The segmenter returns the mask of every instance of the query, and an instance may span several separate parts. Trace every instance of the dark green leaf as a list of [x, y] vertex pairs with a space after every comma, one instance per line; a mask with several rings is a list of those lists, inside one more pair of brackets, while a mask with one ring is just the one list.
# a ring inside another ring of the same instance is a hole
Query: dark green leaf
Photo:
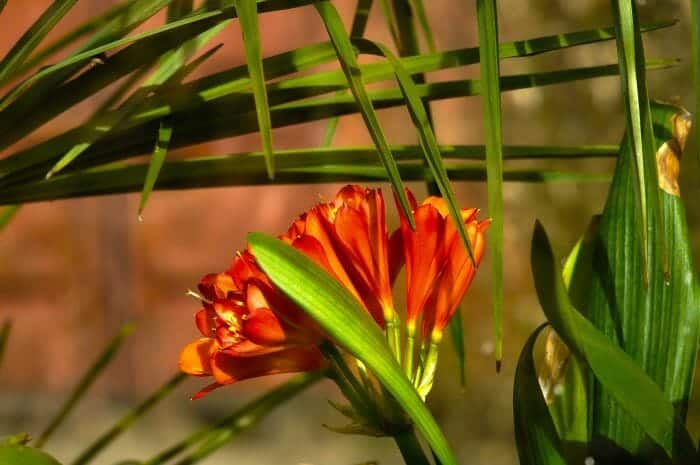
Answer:
[[274, 283], [313, 318], [336, 341], [349, 352], [367, 365], [413, 421], [428, 443], [444, 465], [453, 465], [457, 462], [439, 427], [396, 361], [388, 347], [381, 330], [350, 292], [315, 263], [300, 252], [279, 240], [259, 233], [253, 233], [248, 236], [248, 242], [258, 263]]
[[486, 145], [488, 208], [492, 223], [489, 229], [492, 270], [492, 295], [494, 307], [495, 333], [496, 344], [495, 348], [496, 366], [498, 372], [502, 358], [502, 325], [503, 291], [503, 203], [502, 117], [501, 113], [498, 26], [496, 4], [496, 0], [477, 0], [477, 16], [479, 28], [480, 60], [481, 79], [484, 90], [483, 119]]
[[266, 164], [269, 178], [274, 179], [274, 169], [273, 148], [270, 115], [264, 76], [261, 47], [256, 0], [235, 0], [235, 4], [242, 30], [247, 64], [253, 90], [260, 136], [262, 140], [263, 149], [266, 159]]

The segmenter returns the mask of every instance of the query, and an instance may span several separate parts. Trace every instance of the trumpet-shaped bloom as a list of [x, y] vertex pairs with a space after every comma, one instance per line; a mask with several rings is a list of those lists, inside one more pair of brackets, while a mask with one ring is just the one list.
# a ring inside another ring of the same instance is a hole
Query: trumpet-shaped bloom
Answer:
[[387, 233], [384, 200], [380, 189], [369, 189], [354, 185], [348, 185], [341, 189], [332, 202], [318, 205], [300, 217], [292, 226], [283, 238], [289, 243], [313, 258], [348, 288], [370, 313], [378, 324], [383, 327], [385, 322], [392, 319], [394, 315], [394, 308], [389, 267], [389, 238]]
[[[401, 239], [403, 243], [407, 282], [407, 323], [410, 334], [414, 331], [418, 321], [418, 317], [422, 315], [422, 333], [424, 338], [430, 337], [433, 332], [439, 337], [446, 325], [455, 313], [475, 274], [476, 270], [461, 240], [454, 222], [443, 199], [438, 197], [429, 197], [419, 206], [411, 193], [406, 191], [413, 211], [416, 225], [415, 232], [411, 229], [405, 217], [401, 214]], [[469, 236], [476, 266], [481, 262], [484, 250], [484, 232], [491, 221], [476, 221], [478, 210], [474, 208], [461, 209], [461, 216]]]

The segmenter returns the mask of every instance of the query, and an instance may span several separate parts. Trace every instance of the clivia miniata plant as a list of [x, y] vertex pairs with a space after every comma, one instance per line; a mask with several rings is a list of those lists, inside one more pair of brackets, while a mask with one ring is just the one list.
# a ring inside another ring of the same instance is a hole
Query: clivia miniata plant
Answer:
[[[327, 378], [337, 385], [345, 401], [331, 403], [348, 421], [329, 428], [340, 433], [393, 437], [406, 464], [458, 464], [457, 438], [447, 437], [425, 403], [438, 377], [438, 349], [449, 336], [458, 356], [465, 343], [459, 307], [485, 256], [492, 270], [478, 275], [491, 283], [496, 370], [503, 360], [504, 270], [503, 182], [603, 182], [607, 198], [576, 244], [553, 243], [539, 220], [532, 230], [507, 232], [532, 237], [530, 252], [533, 289], [545, 318], [525, 343], [516, 367], [512, 404], [516, 447], [521, 465], [600, 464], [699, 464], [698, 441], [688, 429], [688, 414], [697, 360], [700, 294], [691, 245], [693, 231], [686, 218], [682, 172], [698, 154], [682, 157], [687, 144], [692, 148], [692, 115], [679, 104], [652, 100], [647, 87], [647, 72], [677, 66], [676, 59], [646, 59], [643, 38], [650, 31], [666, 35], [676, 20], [641, 21], [635, 0], [610, 0], [611, 25], [508, 42], [499, 41], [497, 0], [453, 2], [456, 9], [469, 8], [475, 13], [478, 47], [439, 51], [431, 27], [453, 19], [433, 17], [432, 5], [421, 0], [354, 0], [352, 22], [346, 26], [331, 0], [124, 0], [61, 36], [48, 35], [77, 4], [77, 0], [54, 0], [0, 60], [0, 228], [12, 227], [11, 219], [26, 203], [89, 196], [140, 193], [139, 216], [156, 190], [174, 190], [186, 197], [190, 188], [315, 183], [347, 183], [331, 201], [323, 201], [297, 217], [283, 234], [249, 233], [246, 244], [226, 244], [227, 252], [239, 248], [227, 270], [204, 276], [191, 294], [201, 305], [193, 311], [198, 338], [183, 344], [178, 370], [164, 384], [78, 452], [71, 465], [87, 465], [190, 375], [203, 379], [195, 400], [223, 386], [219, 394], [234, 392], [244, 380], [283, 373], [297, 373], [227, 417], [135, 462], [141, 465], [192, 464], [201, 461], [312, 384]], [[625, 130], [619, 145], [504, 145], [501, 93], [616, 75], [624, 109]], [[42, 432], [11, 432], [0, 440], [0, 465], [58, 465], [45, 446], [134, 329], [127, 324], [104, 349]], [[328, 36], [322, 41], [263, 57], [260, 15], [302, 8], [314, 13]], [[436, 137], [433, 101], [470, 97], [482, 99], [484, 145], [444, 145]], [[501, 62], [605, 42], [616, 50], [617, 62], [518, 74], [502, 74]], [[326, 120], [323, 144], [276, 151], [273, 136], [277, 128]], [[230, 154], [200, 153], [168, 158], [173, 150], [250, 134], [258, 135], [262, 151]], [[377, 110], [402, 107], [410, 117], [416, 145], [393, 145], [387, 139]], [[191, 76], [222, 47], [214, 39], [242, 45], [246, 62], [197, 78]], [[39, 129], [99, 93], [104, 102], [75, 126], [47, 138]], [[359, 114], [373, 145], [345, 147], [333, 145], [340, 117]], [[687, 0], [693, 66], [696, 111], [700, 106], [700, 12], [697, 0]], [[607, 157], [615, 161], [613, 172], [552, 171], [548, 163]], [[457, 198], [454, 182], [485, 182], [488, 199], [482, 207]], [[478, 64], [480, 79], [431, 79], [431, 73]], [[392, 43], [383, 44], [366, 36], [369, 15], [382, 16]], [[404, 182], [423, 181], [430, 195], [419, 203]], [[9, 317], [0, 330], [0, 353], [11, 340]], [[400, 224], [393, 232], [387, 223], [387, 210], [395, 205]], [[398, 299], [394, 283], [403, 272], [405, 298]], [[11, 20], [3, 10], [14, 0], [0, 0], [0, 23]], [[530, 160], [529, 169], [512, 169], [512, 160]], [[234, 22], [241, 35], [226, 34]], [[165, 22], [151, 21], [161, 12]]]

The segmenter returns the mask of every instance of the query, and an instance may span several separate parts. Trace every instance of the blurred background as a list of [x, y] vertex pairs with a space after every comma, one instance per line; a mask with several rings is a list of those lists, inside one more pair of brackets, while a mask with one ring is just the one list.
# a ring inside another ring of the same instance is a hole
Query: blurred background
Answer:
[[[250, 231], [282, 232], [297, 215], [322, 199], [332, 198], [340, 185], [229, 188], [153, 193], [141, 222], [137, 219], [138, 194], [40, 203], [24, 206], [0, 236], [0, 320], [9, 317], [15, 322], [0, 375], [0, 436], [21, 431], [40, 432], [80, 376], [122, 324], [133, 320], [136, 330], [84, 402], [46, 447], [61, 460], [69, 461], [101, 431], [176, 372], [179, 350], [198, 334], [192, 322], [199, 303], [184, 294], [206, 273], [224, 270]], [[461, 388], [454, 353], [444, 343], [437, 382], [428, 402], [464, 464], [508, 465], [517, 463], [512, 427], [512, 376], [522, 343], [543, 317], [534, 294], [529, 263], [529, 244], [534, 218], [540, 218], [550, 233], [559, 256], [563, 256], [586, 227], [591, 216], [603, 208], [607, 184], [538, 184], [510, 183], [505, 185], [505, 355], [503, 372], [494, 369], [489, 254], [463, 304], [467, 357], [467, 384]], [[377, 460], [383, 464], [402, 463], [391, 440], [341, 435], [325, 430], [321, 424], [342, 425], [342, 420], [325, 401], [338, 396], [333, 386], [323, 382], [272, 413], [262, 423], [204, 462], [208, 464], [349, 464]], [[624, 123], [618, 80], [614, 77], [503, 93], [505, 144], [618, 144]], [[218, 391], [195, 403], [188, 400], [207, 380], [189, 379], [165, 402], [94, 461], [106, 465], [125, 458], [144, 458], [198, 428], [226, 415], [252, 397], [284, 380], [283, 376], [246, 382]], [[501, 41], [510, 41], [612, 24], [607, 0], [503, 0], [499, 2]], [[689, 30], [689, 1], [640, 0], [642, 20], [680, 19], [675, 27], [645, 35], [647, 58], [680, 58], [678, 67], [649, 74], [650, 97], [692, 105]], [[325, 31], [312, 6], [261, 15], [262, 46], [265, 56], [326, 39]], [[431, 104], [439, 141], [444, 144], [483, 144], [480, 98], [461, 98]], [[440, 51], [477, 45], [475, 2], [431, 0], [429, 17]], [[502, 74], [553, 70], [563, 67], [613, 63], [616, 59], [615, 43], [607, 42], [529, 58], [502, 61]], [[10, 0], [0, 19], [0, 56], [5, 53], [51, 1], [47, 0]], [[697, 260], [700, 241], [699, 181], [683, 174], [698, 171], [697, 147], [690, 145], [683, 160], [681, 189], [686, 200]], [[222, 32], [223, 49], [198, 70], [193, 78], [244, 63], [240, 30], [236, 23]], [[276, 149], [320, 145], [326, 124], [316, 123], [275, 130]], [[230, 153], [260, 149], [257, 135], [226, 140], [169, 153], [168, 157]], [[81, 123], [104, 94], [65, 114], [14, 147], [28, 145]], [[405, 109], [380, 110], [385, 131], [392, 144], [415, 143], [414, 133]], [[372, 144], [359, 116], [342, 117], [334, 142], [338, 146]], [[115, 4], [105, 0], [81, 0], [53, 33], [59, 34]], [[488, 215], [484, 183], [455, 184], [462, 206], [479, 206]], [[367, 37], [388, 44], [391, 40], [376, 2], [368, 25]], [[552, 163], [550, 169], [612, 171], [612, 160]], [[478, 65], [430, 75], [429, 80], [478, 77]], [[348, 26], [355, 4], [354, 0], [335, 0]], [[693, 402], [693, 433], [700, 433], [700, 404]], [[413, 184], [418, 197], [426, 195], [424, 185]], [[158, 15], [140, 29], [163, 23]], [[508, 167], [528, 167], [528, 162], [509, 162]], [[399, 223], [392, 205], [389, 222]]]

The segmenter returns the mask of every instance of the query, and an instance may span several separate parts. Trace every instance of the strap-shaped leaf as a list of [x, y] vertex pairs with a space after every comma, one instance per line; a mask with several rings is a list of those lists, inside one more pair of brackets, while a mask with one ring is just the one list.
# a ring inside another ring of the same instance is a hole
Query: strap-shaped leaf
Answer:
[[257, 5], [257, 0], [235, 0], [234, 2], [241, 27], [248, 69], [252, 85], [260, 135], [265, 156], [269, 179], [274, 179], [274, 168], [273, 147], [270, 114], [264, 75], [262, 59], [261, 43], [259, 31]]
[[492, 220], [489, 233], [492, 270], [492, 295], [494, 307], [495, 339], [495, 353], [497, 372], [502, 360], [502, 322], [503, 300], [503, 194], [502, 190], [503, 176], [501, 98], [497, 15], [496, 0], [477, 0], [477, 14], [479, 35], [481, 80], [483, 88], [483, 119], [486, 147], [487, 183], [489, 216]]
[[654, 228], [659, 229], [663, 228], [663, 218], [660, 213], [659, 191], [653, 187], [658, 185], [651, 111], [646, 85], [643, 44], [634, 0], [611, 0], [612, 8], [614, 13], [622, 91], [625, 103], [627, 127], [635, 163], [636, 179], [635, 189], [637, 190], [635, 211], [639, 219], [638, 233], [641, 237], [641, 247], [639, 251], [645, 259], [641, 270], [645, 279], [649, 280], [649, 254], [651, 248], [666, 261], [665, 240], [662, 236], [652, 243], [649, 237]]
[[260, 233], [252, 233], [247, 238], [258, 263], [276, 285], [311, 316], [332, 338], [354, 356], [365, 363], [411, 418], [442, 463], [446, 465], [456, 465], [456, 459], [438, 425], [397, 363], [387, 345], [380, 329], [355, 298], [337, 281], [310, 259], [297, 250], [277, 239]]
[[472, 247], [462, 219], [460, 208], [446, 172], [436, 138], [426, 110], [417, 90], [416, 85], [397, 57], [383, 45], [364, 39], [356, 39], [356, 43], [361, 52], [381, 55], [387, 58], [394, 68], [397, 80], [416, 131], [428, 165], [442, 196], [445, 200], [450, 214], [457, 228], [461, 240], [473, 263], [473, 256]]
[[12, 78], [25, 59], [33, 52], [38, 45], [53, 28], [70, 10], [75, 4], [77, 0], [57, 0], [52, 3], [13, 46], [0, 63], [0, 86], [4, 85], [8, 80]]
[[514, 381], [513, 405], [515, 438], [519, 457], [520, 465], [566, 465], [562, 450], [561, 442], [541, 390], [538, 380], [533, 357], [533, 349], [538, 336], [547, 324], [543, 324], [531, 334], [522, 350], [517, 366]]
[[[697, 357], [700, 316], [700, 297], [694, 287], [697, 280], [686, 216], [678, 184], [678, 169], [690, 122], [687, 112], [674, 106], [654, 103], [652, 107], [657, 153], [653, 160], [659, 171], [659, 184], [654, 184], [652, 178], [645, 178], [648, 189], [658, 191], [661, 199], [661, 213], [664, 217], [663, 228], [651, 230], [648, 239], [652, 244], [662, 240], [673, 245], [673, 253], [666, 258], [658, 247], [650, 247], [646, 265], [650, 272], [646, 278], [639, 272], [645, 265], [641, 254], [636, 252], [641, 249], [641, 237], [633, 232], [639, 227], [637, 215], [633, 210], [636, 179], [633, 153], [629, 132], [623, 140], [614, 177], [602, 217], [594, 258], [595, 271], [592, 290], [588, 299], [587, 315], [600, 330], [632, 357], [661, 388], [667, 397], [676, 407], [676, 413], [681, 419], [685, 417], [692, 387]], [[603, 385], [594, 387], [592, 413], [592, 428], [594, 433], [608, 437], [628, 449], [634, 449], [645, 443], [644, 434], [616, 404]], [[650, 209], [650, 224], [658, 224], [654, 214]]]
[[[234, 99], [223, 99], [188, 109], [181, 108], [175, 113], [167, 106], [151, 112], [146, 112], [132, 116], [132, 127], [115, 133], [91, 148], [86, 156], [77, 162], [83, 167], [96, 166], [113, 161], [147, 153], [152, 150], [152, 138], [144, 136], [158, 131], [158, 123], [151, 121], [154, 116], [164, 117], [171, 115], [176, 135], [171, 144], [172, 149], [213, 139], [251, 133], [257, 131], [257, 123], [252, 97], [238, 97]], [[57, 152], [79, 141], [80, 129], [75, 129], [30, 148], [16, 153], [0, 161], [0, 173], [7, 169], [11, 172], [26, 170], [13, 179], [1, 179], [0, 185], [10, 185], [20, 180], [44, 177], [46, 163], [55, 158]], [[320, 97], [276, 105], [272, 110], [273, 127], [278, 127], [316, 120], [326, 117], [355, 113], [358, 108], [352, 96]], [[548, 85], [617, 74], [617, 65], [607, 65], [588, 68], [502, 77], [502, 90], [512, 90], [543, 85]], [[421, 98], [428, 101], [480, 94], [480, 81], [460, 81], [416, 85]], [[378, 108], [387, 108], [406, 105], [400, 89], [384, 89], [371, 92], [373, 103]], [[335, 90], [340, 87], [312, 87], [300, 86], [304, 95], [316, 95]], [[242, 111], [237, 125], [233, 126], [224, 116], [233, 104]], [[270, 98], [300, 99], [295, 90], [290, 96], [287, 92], [273, 93]], [[669, 66], [675, 62], [661, 61], [648, 63], [653, 70]]]
[[150, 194], [154, 187], [167, 153], [172, 135], [172, 127], [168, 121], [164, 119], [161, 124], [153, 153], [152, 153], [141, 196], [138, 213], [140, 219]]
[[634, 360], [597, 329], [571, 305], [557, 261], [544, 228], [538, 221], [535, 225], [532, 242], [531, 259], [532, 270], [538, 297], [543, 310], [549, 321], [565, 343], [586, 365], [615, 400], [639, 425], [647, 435], [671, 457], [683, 465], [697, 463], [697, 452], [688, 432], [675, 415], [674, 407], [659, 387], [637, 364]]
[[381, 127], [378, 117], [362, 81], [362, 74], [359, 68], [351, 42], [335, 7], [328, 0], [322, 0], [314, 4], [323, 21], [337, 55], [339, 61], [355, 100], [372, 139], [377, 148], [379, 157], [387, 172], [388, 177], [400, 206], [411, 227], [415, 229], [415, 224], [412, 211], [401, 180], [397, 165]]

